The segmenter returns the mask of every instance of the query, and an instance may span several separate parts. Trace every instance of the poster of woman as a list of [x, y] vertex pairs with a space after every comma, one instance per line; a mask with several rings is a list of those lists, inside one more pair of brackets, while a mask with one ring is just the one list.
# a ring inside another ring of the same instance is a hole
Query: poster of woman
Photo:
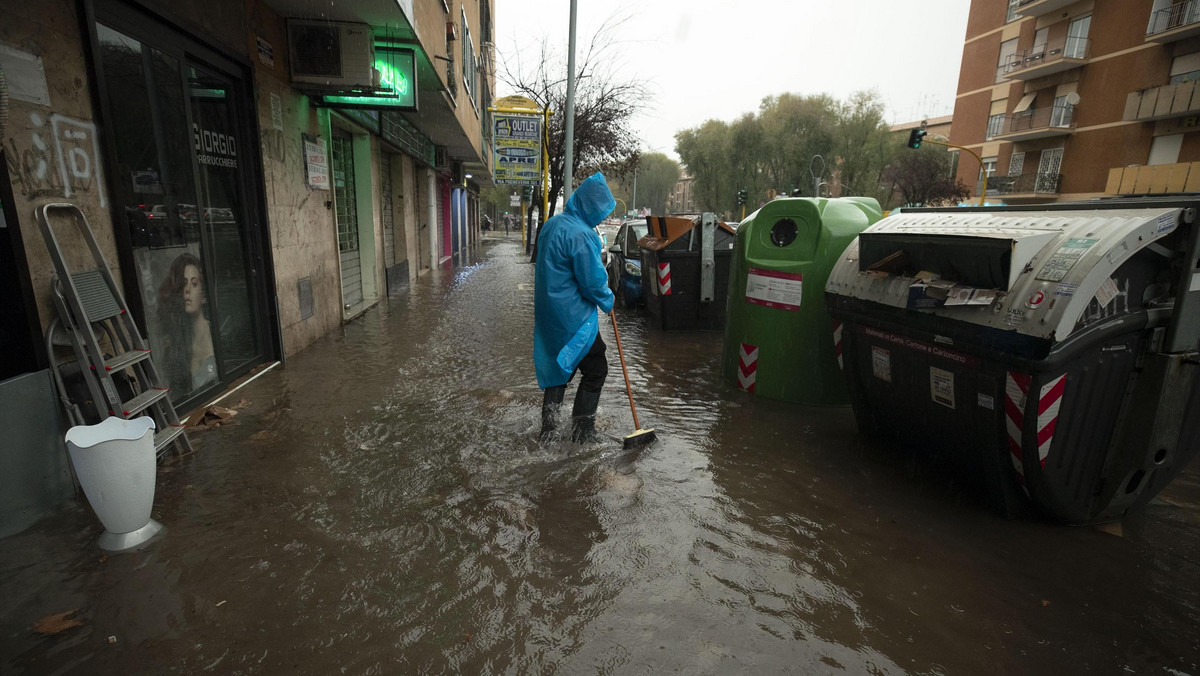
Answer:
[[217, 380], [217, 371], [208, 311], [207, 295], [200, 260], [192, 253], [182, 253], [173, 261], [158, 290], [157, 309], [164, 340], [162, 364], [170, 387], [177, 392], [191, 392]]
[[161, 372], [168, 384], [172, 401], [178, 401], [216, 381], [218, 377], [209, 310], [208, 295], [203, 265], [197, 254], [198, 245], [157, 250], [144, 249], [135, 252], [147, 306], [148, 334]]

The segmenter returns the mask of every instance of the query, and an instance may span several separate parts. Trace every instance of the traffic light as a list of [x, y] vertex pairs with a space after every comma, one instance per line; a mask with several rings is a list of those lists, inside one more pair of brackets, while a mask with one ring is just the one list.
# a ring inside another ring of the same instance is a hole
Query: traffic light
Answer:
[[737, 205], [741, 206], [747, 204], [747, 191], [744, 189], [739, 189], [736, 194]]
[[917, 149], [920, 147], [923, 137], [927, 136], [927, 130], [920, 128], [915, 128], [910, 131], [910, 135], [907, 143], [907, 147]]
[[532, 198], [533, 187], [527, 185], [522, 188], [522, 194], [523, 200], [528, 201]]

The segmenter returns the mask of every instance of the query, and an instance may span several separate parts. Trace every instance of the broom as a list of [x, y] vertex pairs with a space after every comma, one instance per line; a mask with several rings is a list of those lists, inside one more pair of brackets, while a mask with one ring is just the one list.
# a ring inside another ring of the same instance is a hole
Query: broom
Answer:
[[616, 321], [614, 308], [610, 312], [621, 365], [632, 414], [636, 430], [623, 438], [623, 449], [630, 449], [651, 443], [656, 439], [655, 429], [641, 429], [633, 397], [627, 369]]

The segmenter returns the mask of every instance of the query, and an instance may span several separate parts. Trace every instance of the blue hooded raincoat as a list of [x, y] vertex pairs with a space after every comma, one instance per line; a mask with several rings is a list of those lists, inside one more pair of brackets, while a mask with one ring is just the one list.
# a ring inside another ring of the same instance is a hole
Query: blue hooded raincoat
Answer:
[[543, 226], [538, 242], [535, 285], [534, 360], [539, 388], [544, 388], [566, 384], [596, 339], [599, 325], [597, 309], [607, 313], [612, 309], [615, 297], [607, 285], [608, 279], [601, 258], [601, 241], [594, 229], [613, 209], [616, 203], [602, 174], [598, 172], [582, 182], [570, 196], [563, 211], [549, 219]]

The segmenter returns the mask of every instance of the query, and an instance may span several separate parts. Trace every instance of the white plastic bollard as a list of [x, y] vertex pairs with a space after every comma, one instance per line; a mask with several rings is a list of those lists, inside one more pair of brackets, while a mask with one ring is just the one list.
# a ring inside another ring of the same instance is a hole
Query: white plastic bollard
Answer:
[[96, 425], [71, 427], [67, 433], [65, 439], [78, 479], [90, 504], [106, 530], [97, 543], [106, 551], [121, 551], [140, 546], [163, 529], [162, 525], [150, 518], [155, 489], [156, 465], [153, 433], [156, 425], [150, 416], [128, 420], [110, 417]]

